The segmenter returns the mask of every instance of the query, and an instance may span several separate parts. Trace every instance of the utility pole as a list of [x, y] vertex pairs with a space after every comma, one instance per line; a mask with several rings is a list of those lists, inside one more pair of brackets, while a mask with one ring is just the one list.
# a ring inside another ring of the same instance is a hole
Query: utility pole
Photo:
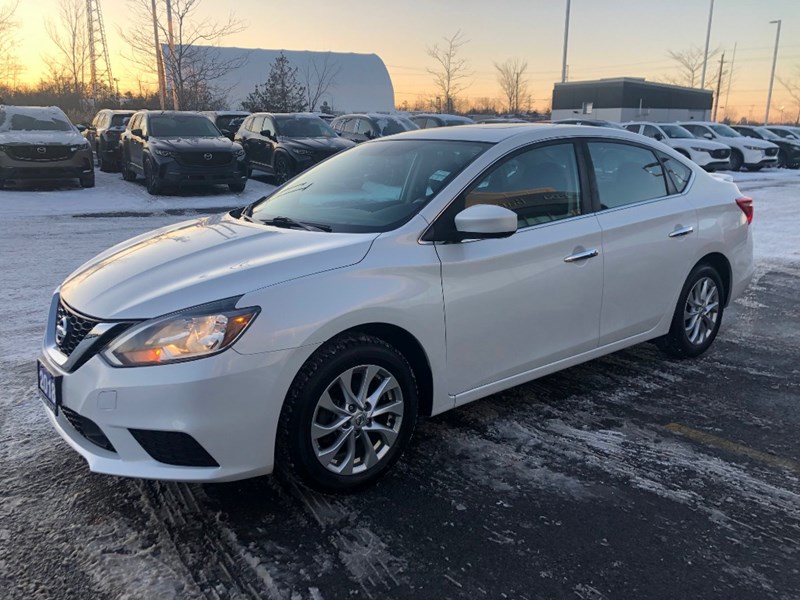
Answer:
[[770, 24], [777, 24], [776, 38], [773, 59], [768, 95], [765, 115], [764, 126], [768, 125], [769, 121], [769, 114], [772, 95], [777, 58], [781, 26], [782, 20], [777, 20], [775, 21], [770, 21]]
[[705, 47], [703, 64], [701, 76], [700, 88], [704, 89], [709, 47], [711, 29], [712, 23], [714, 0], [710, 0], [710, 6]]
[[734, 70], [734, 66], [737, 46], [738, 42], [735, 42], [730, 68], [728, 79], [726, 95], [725, 113], [726, 119], [728, 115], [729, 95], [732, 81]]
[[170, 62], [171, 66], [170, 70], [171, 74], [173, 110], [180, 110], [179, 96], [177, 90], [177, 78], [175, 70], [176, 59], [175, 58], [175, 51], [173, 30], [172, 11], [171, 0], [165, 0], [167, 16], [170, 56]]
[[713, 121], [717, 122], [717, 115], [719, 104], [719, 98], [721, 86], [721, 82], [723, 73], [723, 69], [725, 60], [725, 53], [723, 52], [720, 60], [720, 64], [716, 91], [715, 104], [713, 116]]
[[562, 61], [562, 73], [561, 82], [565, 83], [567, 79], [567, 58], [568, 42], [571, 0], [566, 0], [566, 12], [564, 32], [563, 54]]
[[161, 110], [166, 110], [165, 86], [165, 77], [162, 53], [159, 41], [158, 22], [156, 8], [156, 0], [151, 0], [155, 49], [155, 56], [157, 64], [158, 77], [159, 81], [159, 97]]

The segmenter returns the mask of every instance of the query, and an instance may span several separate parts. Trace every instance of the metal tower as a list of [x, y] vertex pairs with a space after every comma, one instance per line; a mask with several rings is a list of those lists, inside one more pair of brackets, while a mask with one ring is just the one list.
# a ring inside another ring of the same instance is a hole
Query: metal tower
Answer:
[[111, 69], [105, 31], [100, 4], [100, 0], [86, 0], [87, 29], [89, 41], [92, 99], [96, 102], [98, 94], [98, 89], [101, 83], [108, 86], [109, 95], [114, 95], [114, 81]]

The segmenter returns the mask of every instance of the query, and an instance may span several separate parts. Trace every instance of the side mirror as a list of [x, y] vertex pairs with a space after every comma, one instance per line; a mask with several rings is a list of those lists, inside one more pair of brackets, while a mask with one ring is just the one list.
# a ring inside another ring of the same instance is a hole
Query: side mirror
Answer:
[[656, 133], [656, 135], [654, 136], [657, 141], [662, 141], [664, 140], [664, 136], [660, 133]]
[[79, 124], [75, 126], [77, 130], [81, 133], [83, 133], [88, 129], [87, 126], [80, 124]]
[[375, 138], [376, 137], [377, 137], [373, 131], [369, 130], [370, 131], [365, 132], [365, 137], [370, 140]]
[[508, 237], [514, 234], [517, 230], [518, 219], [516, 213], [499, 205], [479, 204], [464, 209], [455, 216], [455, 226], [460, 235], [460, 239], [483, 239]]
[[131, 130], [131, 135], [135, 137], [143, 137], [143, 133], [142, 129], [138, 128], [136, 129]]
[[706, 133], [702, 136], [706, 139], [713, 140], [713, 135], [710, 133]]
[[271, 130], [267, 129], [260, 131], [260, 135], [268, 138], [272, 140], [275, 140], [275, 136]]

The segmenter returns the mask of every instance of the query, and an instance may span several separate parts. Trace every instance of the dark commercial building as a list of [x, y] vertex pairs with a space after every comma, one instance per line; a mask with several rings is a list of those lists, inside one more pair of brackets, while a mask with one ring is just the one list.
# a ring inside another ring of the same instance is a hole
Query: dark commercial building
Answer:
[[553, 91], [552, 120], [580, 117], [621, 122], [636, 120], [663, 122], [694, 120], [710, 120], [713, 98], [712, 91], [644, 81], [644, 78], [616, 78], [591, 81], [556, 83]]

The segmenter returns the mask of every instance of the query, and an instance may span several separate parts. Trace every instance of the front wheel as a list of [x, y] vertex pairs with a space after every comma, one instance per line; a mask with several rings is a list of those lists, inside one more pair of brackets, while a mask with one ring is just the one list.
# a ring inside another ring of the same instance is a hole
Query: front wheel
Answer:
[[92, 173], [81, 176], [79, 181], [82, 188], [91, 188], [95, 187], [95, 175], [93, 171]]
[[738, 171], [742, 168], [744, 160], [742, 154], [737, 150], [732, 150], [730, 157], [730, 169], [733, 171]]
[[241, 181], [243, 182], [229, 183], [228, 186], [230, 191], [235, 193], [239, 193], [244, 191], [246, 187], [246, 181]]
[[161, 191], [161, 183], [156, 172], [153, 168], [150, 160], [144, 160], [144, 176], [148, 193], [151, 195], [158, 195]]
[[669, 333], [657, 341], [660, 348], [669, 355], [676, 358], [685, 358], [696, 357], [704, 353], [712, 344], [718, 332], [722, 319], [725, 294], [721, 279], [717, 271], [709, 265], [699, 265], [690, 274], [683, 287], [674, 313]]
[[279, 466], [293, 476], [321, 491], [347, 491], [373, 482], [383, 475], [398, 459], [411, 437], [417, 416], [418, 396], [416, 380], [413, 371], [404, 356], [392, 346], [381, 339], [363, 334], [354, 334], [341, 337], [326, 344], [311, 357], [296, 376], [283, 407], [279, 426], [278, 445]]
[[781, 149], [778, 154], [778, 161], [776, 166], [779, 168], [785, 168], [789, 167], [787, 155], [785, 151]]
[[280, 154], [275, 157], [274, 168], [274, 177], [277, 184], [280, 185], [291, 179], [294, 175], [294, 168], [289, 158], [283, 154]]

